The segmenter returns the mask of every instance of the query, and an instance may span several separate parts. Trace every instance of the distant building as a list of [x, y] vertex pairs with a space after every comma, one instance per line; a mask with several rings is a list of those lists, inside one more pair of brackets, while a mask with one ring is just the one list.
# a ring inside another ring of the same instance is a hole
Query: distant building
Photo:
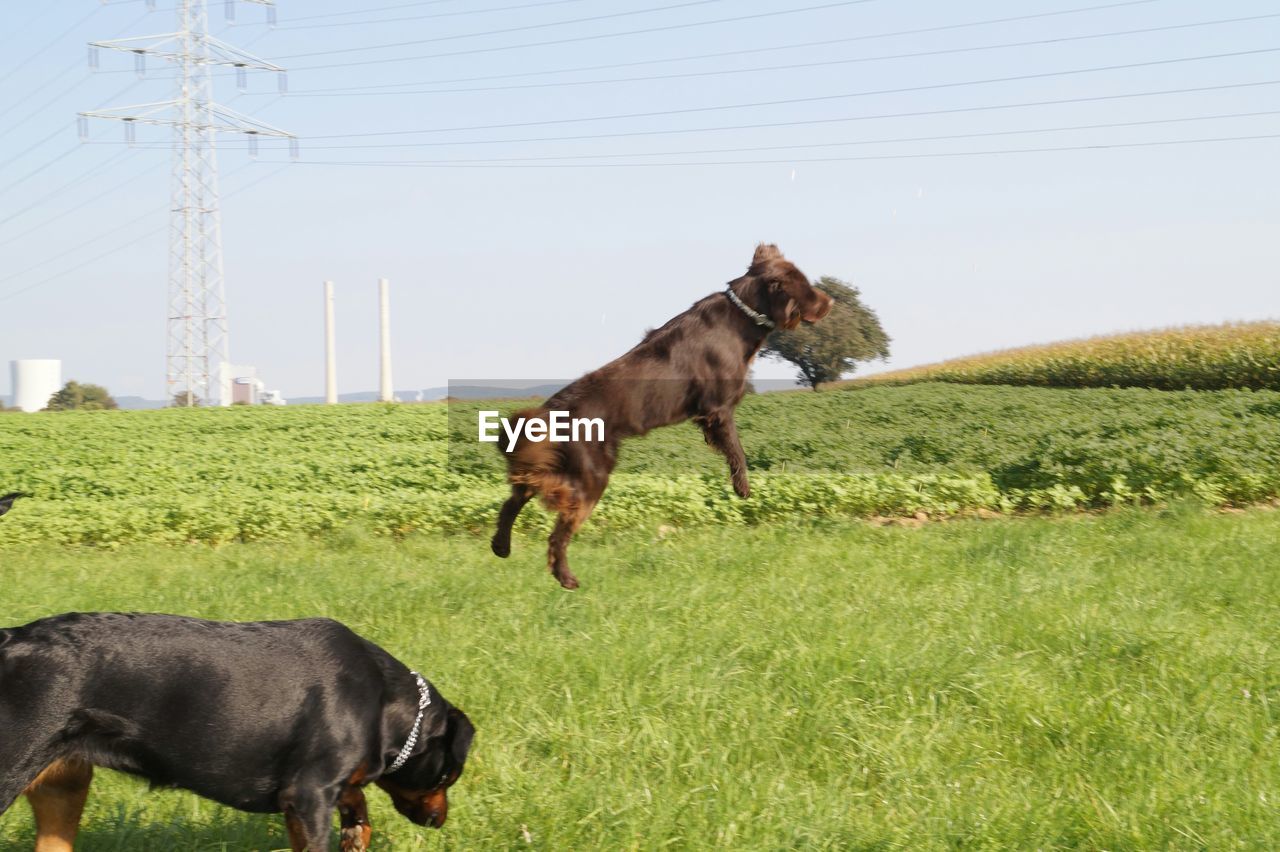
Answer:
[[224, 363], [222, 367], [220, 405], [240, 404], [251, 405], [285, 405], [286, 401], [279, 390], [267, 390], [264, 382], [256, 376], [256, 367]]
[[11, 375], [13, 394], [13, 405], [25, 412], [37, 412], [47, 407], [50, 397], [62, 388], [61, 369], [61, 361], [54, 359], [24, 359], [11, 361]]

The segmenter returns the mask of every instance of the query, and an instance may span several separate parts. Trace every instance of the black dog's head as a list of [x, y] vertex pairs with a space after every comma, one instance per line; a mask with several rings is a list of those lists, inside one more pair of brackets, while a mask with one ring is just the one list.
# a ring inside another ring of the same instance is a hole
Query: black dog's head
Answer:
[[442, 719], [437, 715], [433, 729], [422, 731], [427, 740], [424, 750], [414, 755], [397, 771], [378, 780], [377, 784], [388, 793], [398, 811], [415, 824], [441, 827], [446, 821], [448, 809], [447, 790], [460, 778], [475, 731], [474, 726], [463, 712], [440, 699], [446, 708]]
[[812, 287], [806, 276], [793, 264], [784, 257], [775, 244], [759, 244], [756, 249], [747, 274], [765, 283], [769, 297], [768, 313], [779, 328], [794, 329], [800, 322], [813, 323], [823, 318], [830, 312], [833, 302], [829, 295]]

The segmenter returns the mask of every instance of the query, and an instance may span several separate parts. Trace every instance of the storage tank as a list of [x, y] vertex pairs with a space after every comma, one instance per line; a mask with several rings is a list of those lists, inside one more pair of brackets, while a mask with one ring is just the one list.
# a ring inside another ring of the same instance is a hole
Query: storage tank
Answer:
[[11, 361], [11, 374], [13, 394], [13, 405], [26, 412], [40, 411], [48, 405], [50, 397], [62, 388], [61, 373], [61, 361], [54, 359], [26, 359]]

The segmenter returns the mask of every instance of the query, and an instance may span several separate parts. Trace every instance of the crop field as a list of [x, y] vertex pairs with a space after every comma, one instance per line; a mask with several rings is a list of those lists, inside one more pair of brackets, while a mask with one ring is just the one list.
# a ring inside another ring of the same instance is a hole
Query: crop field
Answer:
[[[543, 572], [541, 541], [522, 536], [511, 559], [497, 561], [477, 537], [424, 533], [398, 540], [346, 531], [326, 540], [202, 547], [132, 544], [113, 551], [39, 546], [0, 554], [0, 623], [11, 625], [65, 609], [137, 609], [239, 619], [329, 615], [343, 620], [421, 670], [472, 716], [479, 730], [466, 772], [452, 793], [449, 822], [439, 833], [402, 821], [379, 791], [370, 792], [376, 849], [788, 849], [1267, 849], [1280, 831], [1280, 511], [1211, 512], [1192, 504], [1168, 507], [1056, 518], [966, 520], [912, 529], [846, 521], [679, 531], [664, 538], [637, 531], [599, 535], [574, 547], [583, 589], [566, 594]], [[100, 771], [85, 820], [83, 852], [280, 849], [287, 846], [279, 817], [246, 814]], [[21, 802], [0, 819], [0, 849], [30, 849], [32, 819]]]
[[974, 384], [1075, 388], [1094, 387], [1139, 387], [1171, 390], [1244, 388], [1280, 390], [1280, 322], [1270, 321], [1212, 326], [1199, 326], [1108, 336], [993, 352], [881, 374], [844, 383], [857, 387], [937, 381]]
[[[618, 474], [583, 533], [809, 522], [819, 518], [899, 517], [1079, 510], [1192, 497], [1215, 505], [1247, 505], [1280, 497], [1280, 392], [1268, 391], [1162, 392], [1138, 389], [1059, 390], [929, 384], [816, 394], [807, 392], [750, 396], [742, 403], [738, 418], [755, 491], [745, 502], [732, 495], [724, 462], [704, 445], [696, 428], [686, 423], [625, 444]], [[476, 442], [476, 403], [127, 412], [76, 412], [0, 416], [0, 487], [34, 492], [0, 529], [0, 549], [55, 543], [113, 547], [132, 542], [242, 542], [328, 535], [349, 525], [392, 536], [419, 531], [479, 532], [489, 528], [506, 491], [496, 447]], [[521, 515], [520, 529], [545, 530], [549, 517], [535, 508]]]

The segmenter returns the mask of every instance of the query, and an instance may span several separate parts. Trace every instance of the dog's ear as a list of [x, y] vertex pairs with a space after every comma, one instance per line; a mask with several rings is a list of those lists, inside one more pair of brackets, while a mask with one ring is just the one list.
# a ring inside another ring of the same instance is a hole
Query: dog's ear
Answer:
[[781, 259], [783, 256], [777, 246], [773, 244], [761, 243], [757, 245], [753, 256], [752, 267], [770, 260]]
[[446, 736], [451, 755], [460, 771], [466, 760], [475, 732], [475, 727], [464, 713], [456, 707], [451, 707], [448, 713], [448, 728]]
[[793, 329], [800, 323], [801, 313], [798, 302], [793, 298], [784, 285], [776, 280], [768, 281], [769, 305], [769, 315], [779, 329]]

